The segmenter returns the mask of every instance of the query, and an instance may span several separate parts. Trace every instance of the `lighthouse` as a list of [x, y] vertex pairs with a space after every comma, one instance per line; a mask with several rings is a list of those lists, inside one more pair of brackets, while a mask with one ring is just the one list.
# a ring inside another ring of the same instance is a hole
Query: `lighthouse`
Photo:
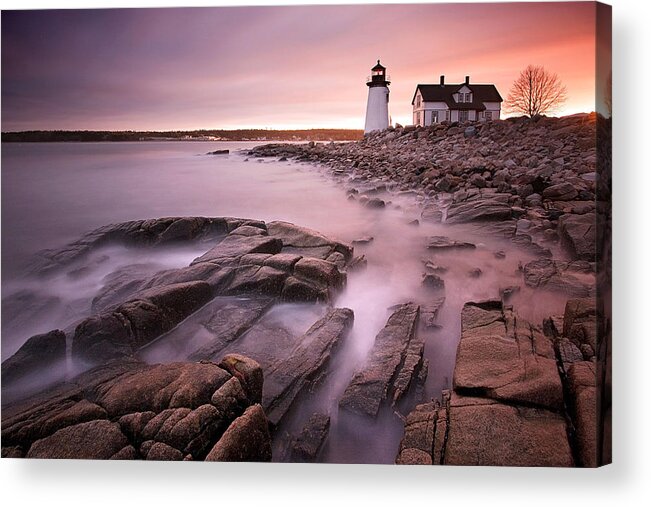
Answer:
[[377, 60], [377, 64], [371, 70], [371, 74], [366, 83], [369, 88], [364, 132], [367, 133], [377, 130], [382, 130], [388, 128], [389, 124], [388, 104], [389, 100], [389, 78], [386, 74], [386, 68], [380, 64], [380, 60]]

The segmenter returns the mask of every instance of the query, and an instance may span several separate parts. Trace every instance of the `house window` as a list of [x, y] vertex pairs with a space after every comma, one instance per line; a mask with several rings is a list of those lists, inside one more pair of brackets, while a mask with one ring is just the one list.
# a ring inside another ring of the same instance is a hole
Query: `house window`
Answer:
[[459, 121], [462, 122], [468, 121], [468, 111], [466, 110], [462, 110], [464, 111], [459, 111]]
[[421, 102], [420, 96], [417, 96], [416, 99], [416, 105], [417, 109], [419, 106], [420, 108]]
[[460, 103], [464, 102], [464, 95], [463, 93], [459, 93], [458, 96], [458, 102]]
[[446, 110], [446, 121], [450, 121], [450, 110]]
[[492, 120], [492, 111], [485, 111], [484, 116], [486, 120]]
[[431, 114], [431, 124], [438, 123], [438, 111], [432, 111]]

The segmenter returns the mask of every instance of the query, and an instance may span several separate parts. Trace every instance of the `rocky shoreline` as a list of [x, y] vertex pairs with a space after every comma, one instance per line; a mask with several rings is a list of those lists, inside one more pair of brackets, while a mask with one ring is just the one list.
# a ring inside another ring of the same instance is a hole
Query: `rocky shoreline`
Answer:
[[[396, 462], [402, 464], [491, 465], [526, 466], [573, 466], [594, 467], [610, 458], [602, 455], [602, 443], [597, 439], [599, 423], [596, 359], [591, 349], [597, 339], [598, 331], [592, 324], [597, 321], [595, 299], [568, 300], [564, 316], [549, 320], [545, 335], [542, 329], [522, 319], [499, 300], [465, 304], [462, 314], [462, 332], [457, 354], [452, 390], [444, 392], [442, 400], [421, 404], [407, 417], [404, 436]], [[550, 325], [552, 321], [569, 323], [561, 331]], [[575, 326], [582, 327], [577, 334]]]
[[[155, 249], [192, 242], [205, 251], [185, 267], [149, 273], [131, 265], [109, 274], [91, 302], [91, 314], [68, 327], [32, 337], [3, 364], [2, 457], [247, 461], [319, 461], [327, 446], [333, 413], [313, 412], [300, 428], [287, 432], [287, 422], [335, 372], [338, 352], [346, 343], [355, 318], [352, 310], [333, 306], [352, 272], [368, 262], [351, 245], [295, 224], [226, 217], [172, 217], [122, 223], [99, 228], [60, 250], [42, 252], [31, 267], [34, 277], [76, 272], [89, 255], [108, 245]], [[598, 127], [594, 114], [555, 119], [497, 121], [480, 125], [440, 124], [430, 128], [399, 128], [373, 134], [356, 143], [259, 146], [248, 153], [248, 158], [289, 158], [327, 167], [353, 200], [378, 213], [393, 205], [392, 196], [412, 193], [421, 205], [421, 222], [472, 226], [478, 235], [498, 237], [533, 258], [518, 268], [524, 286], [567, 298], [564, 315], [551, 315], [542, 322], [527, 322], [508, 302], [519, 286], [502, 287], [494, 299], [466, 302], [461, 312], [461, 327], [452, 382], [440, 399], [423, 400], [423, 388], [430, 366], [424, 354], [427, 329], [435, 328], [444, 297], [446, 267], [424, 261], [422, 286], [428, 295], [426, 301], [406, 301], [392, 308], [364, 363], [359, 365], [336, 401], [340, 416], [373, 422], [381, 413], [407, 414], [396, 463], [534, 466], [596, 466], [609, 461], [610, 365], [609, 320], [597, 297], [609, 251], [597, 234], [602, 192], [595, 141]], [[310, 325], [300, 332], [277, 324], [273, 311], [286, 303], [310, 304]], [[477, 244], [469, 239], [431, 236], [422, 248], [428, 253], [473, 251]], [[46, 389], [33, 391], [44, 371], [62, 371], [62, 377], [49, 379]], [[273, 441], [280, 442], [281, 454], [272, 456]], [[16, 298], [3, 304], [24, 305], [23, 295]], [[352, 243], [363, 246], [374, 240], [366, 236]], [[469, 279], [483, 276], [479, 268], [468, 273]]]
[[248, 152], [249, 157], [276, 157], [324, 165], [346, 185], [350, 197], [369, 207], [381, 207], [387, 204], [379, 195], [388, 190], [394, 193], [413, 192], [423, 200], [422, 220], [452, 224], [475, 223], [489, 234], [500, 234], [521, 245], [544, 252], [538, 244], [561, 242], [576, 258], [595, 262], [597, 196], [604, 197], [604, 188], [610, 181], [600, 181], [597, 150], [598, 118], [594, 113], [560, 118], [541, 118], [537, 121], [521, 118], [477, 124], [442, 123], [429, 127], [403, 127], [372, 133], [356, 143], [275, 144], [259, 146]]
[[[250, 157], [279, 157], [325, 165], [347, 188], [349, 198], [379, 209], [391, 204], [390, 193], [414, 192], [422, 202], [421, 220], [455, 224], [469, 223], [488, 235], [501, 235], [538, 258], [521, 267], [526, 286], [569, 296], [564, 316], [551, 317], [543, 323], [531, 324], [519, 318], [507, 303], [510, 289], [506, 289], [501, 300], [466, 303], [462, 312], [462, 332], [457, 352], [452, 389], [438, 399], [417, 406], [405, 419], [405, 434], [395, 463], [406, 464], [506, 465], [517, 466], [596, 466], [610, 462], [610, 323], [602, 308], [610, 281], [610, 243], [608, 230], [610, 207], [610, 123], [594, 114], [560, 118], [516, 119], [478, 124], [443, 123], [429, 127], [396, 128], [370, 134], [358, 143], [260, 146], [248, 153]], [[474, 244], [435, 238], [432, 248], [473, 248]], [[443, 280], [436, 274], [428, 274], [427, 285], [443, 288]], [[560, 244], [564, 257], [555, 260], [547, 245]], [[579, 320], [578, 331], [571, 328]]]

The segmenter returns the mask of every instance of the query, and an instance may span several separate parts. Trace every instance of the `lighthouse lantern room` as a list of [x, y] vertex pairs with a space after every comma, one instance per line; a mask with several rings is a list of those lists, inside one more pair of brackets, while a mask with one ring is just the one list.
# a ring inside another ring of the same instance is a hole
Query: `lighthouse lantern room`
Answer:
[[371, 69], [371, 73], [366, 83], [369, 88], [365, 126], [365, 133], [388, 128], [389, 124], [388, 101], [389, 103], [389, 88], [390, 80], [386, 73], [386, 68], [380, 64], [379, 59], [376, 66]]

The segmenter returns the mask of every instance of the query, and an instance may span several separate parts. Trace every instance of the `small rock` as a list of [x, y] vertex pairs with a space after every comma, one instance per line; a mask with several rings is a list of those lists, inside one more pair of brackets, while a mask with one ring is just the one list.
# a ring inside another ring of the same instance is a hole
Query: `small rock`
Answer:
[[443, 289], [445, 285], [444, 280], [437, 275], [432, 273], [428, 273], [423, 275], [421, 284], [425, 287], [435, 289]]
[[520, 290], [520, 286], [511, 286], [500, 289], [500, 295], [503, 301], [508, 301], [514, 294], [519, 292]]
[[473, 249], [477, 247], [473, 244], [468, 242], [453, 240], [445, 236], [433, 236], [428, 239], [428, 243], [427, 248], [432, 250], [447, 249]]
[[543, 198], [554, 201], [570, 201], [576, 198], [579, 192], [569, 182], [565, 182], [555, 185], [551, 186], [547, 188], [543, 191]]
[[439, 274], [443, 274], [447, 272], [448, 270], [447, 266], [442, 266], [435, 264], [430, 261], [426, 261], [425, 263], [425, 267], [428, 271]]
[[362, 255], [354, 258], [353, 259], [348, 266], [348, 271], [353, 271], [363, 269], [367, 267], [367, 261], [366, 256]]
[[468, 276], [471, 278], [479, 278], [482, 274], [483, 273], [481, 269], [479, 268], [474, 268], [468, 272]]
[[475, 126], [469, 126], [464, 129], [464, 137], [467, 138], [471, 138], [476, 136], [477, 134], [477, 130]]
[[384, 208], [386, 204], [385, 201], [379, 198], [370, 198], [364, 205], [368, 208], [373, 208], [375, 209]]
[[354, 244], [367, 244], [373, 241], [373, 236], [363, 236], [363, 237], [356, 239], [355, 239], [351, 242]]

